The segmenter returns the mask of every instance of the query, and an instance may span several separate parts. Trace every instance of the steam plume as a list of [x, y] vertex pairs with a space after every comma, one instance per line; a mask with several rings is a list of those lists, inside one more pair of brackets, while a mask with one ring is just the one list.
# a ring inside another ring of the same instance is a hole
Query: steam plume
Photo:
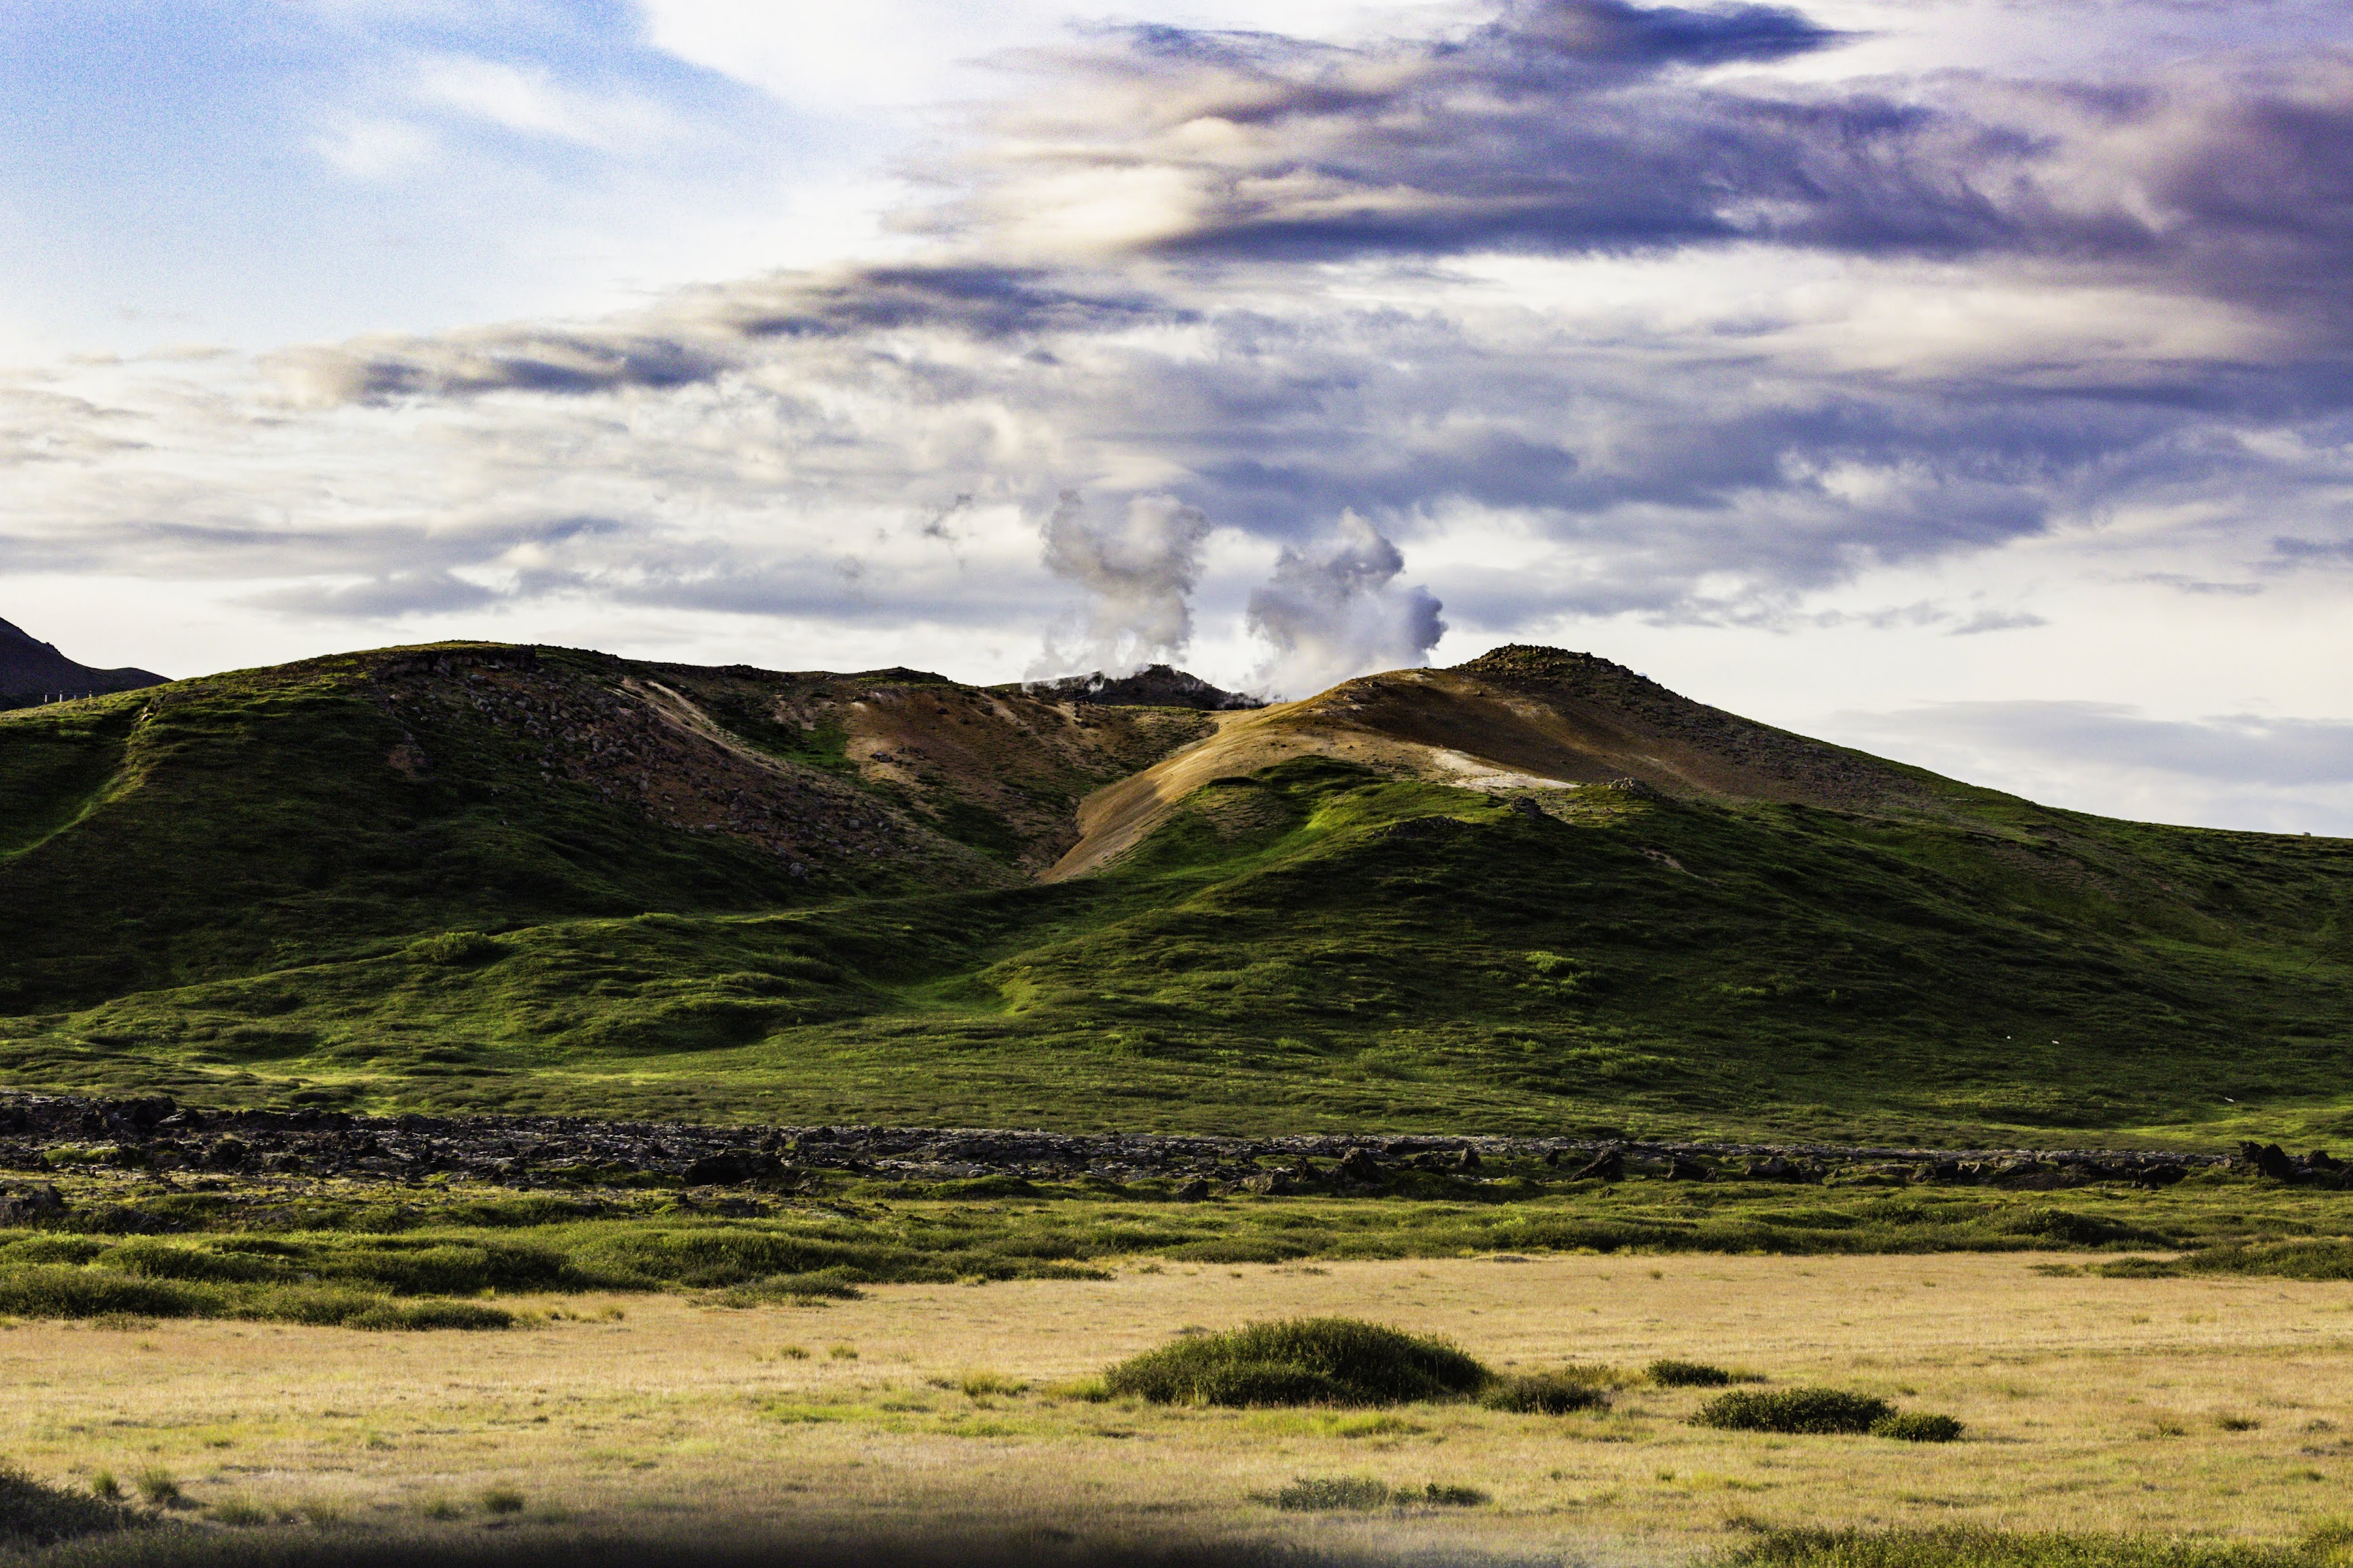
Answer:
[[1077, 492], [1065, 492], [1043, 528], [1044, 563], [1056, 575], [1086, 587], [1092, 597], [1079, 647], [1061, 650], [1049, 635], [1041, 675], [1095, 668], [1117, 675], [1128, 673], [1148, 662], [1175, 658], [1190, 641], [1193, 626], [1188, 600], [1199, 575], [1201, 547], [1210, 527], [1205, 513], [1163, 494], [1130, 497], [1122, 514], [1097, 521], [1090, 519]]
[[1248, 625], [1271, 647], [1271, 656], [1258, 678], [1274, 689], [1293, 696], [1313, 692], [1367, 670], [1420, 664], [1446, 630], [1440, 602], [1425, 588], [1395, 586], [1404, 559], [1393, 543], [1353, 511], [1344, 512], [1334, 536], [1309, 554], [1284, 548], [1266, 585], [1253, 592], [1248, 605]]

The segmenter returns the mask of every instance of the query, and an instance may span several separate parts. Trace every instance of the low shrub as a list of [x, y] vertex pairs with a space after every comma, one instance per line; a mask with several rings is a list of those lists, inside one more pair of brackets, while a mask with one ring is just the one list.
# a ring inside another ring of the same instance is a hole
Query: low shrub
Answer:
[[1910, 1442], [1950, 1442], [1958, 1440], [1964, 1433], [1964, 1425], [1951, 1415], [1931, 1413], [1895, 1413], [1874, 1421], [1869, 1428], [1870, 1436]]
[[1707, 1363], [1667, 1358], [1651, 1361], [1646, 1369], [1646, 1375], [1652, 1384], [1662, 1387], [1725, 1387], [1736, 1380], [1732, 1373]]
[[1108, 1369], [1103, 1381], [1113, 1394], [1142, 1397], [1155, 1403], [1243, 1406], [1387, 1405], [1475, 1394], [1494, 1380], [1487, 1368], [1451, 1343], [1354, 1320], [1321, 1317], [1249, 1325], [1228, 1332], [1187, 1336]]
[[1773, 1392], [1742, 1391], [1722, 1394], [1705, 1404], [1691, 1419], [1693, 1424], [1721, 1429], [1812, 1435], [1870, 1433], [1875, 1424], [1897, 1414], [1884, 1400], [1829, 1388], [1803, 1387]]
[[142, 1497], [150, 1506], [157, 1508], [173, 1508], [182, 1506], [186, 1500], [176, 1478], [170, 1471], [158, 1468], [150, 1468], [142, 1471], [134, 1479], [134, 1486]]
[[1577, 1369], [1500, 1377], [1480, 1394], [1480, 1404], [1489, 1408], [1525, 1414], [1561, 1415], [1586, 1410], [1605, 1410], [1610, 1407], [1610, 1395], [1598, 1374]]
[[132, 1527], [144, 1522], [115, 1496], [92, 1489], [94, 1495], [85, 1496], [47, 1484], [9, 1465], [0, 1464], [0, 1545], [11, 1548], [46, 1544], [76, 1537]]

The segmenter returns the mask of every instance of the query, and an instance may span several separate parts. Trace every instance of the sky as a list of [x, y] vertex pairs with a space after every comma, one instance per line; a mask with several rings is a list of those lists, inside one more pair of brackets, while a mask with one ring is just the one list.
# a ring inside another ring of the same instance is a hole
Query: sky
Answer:
[[910, 665], [992, 681], [1170, 660], [1227, 686], [1294, 697], [1356, 674], [1538, 641], [1600, 653], [1715, 706], [2064, 806], [2200, 826], [2353, 835], [2353, 9], [2336, 0], [1853, 0], [1682, 6], [1593, 0], [1368, 5], [1339, 0], [799, 4], [792, 0], [0, 0], [0, 614], [86, 663], [184, 675], [445, 637], [559, 643], [649, 658], [804, 669]]

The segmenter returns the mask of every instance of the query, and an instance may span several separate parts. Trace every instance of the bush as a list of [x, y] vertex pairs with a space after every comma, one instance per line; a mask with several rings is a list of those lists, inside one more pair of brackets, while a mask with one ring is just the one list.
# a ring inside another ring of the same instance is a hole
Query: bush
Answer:
[[1871, 1436], [1911, 1442], [1949, 1442], [1958, 1440], [1964, 1433], [1963, 1424], [1949, 1415], [1928, 1413], [1895, 1413], [1875, 1421], [1869, 1428]]
[[1708, 1402], [1691, 1418], [1694, 1425], [1733, 1430], [1817, 1435], [1869, 1433], [1877, 1423], [1896, 1414], [1884, 1400], [1828, 1388], [1799, 1388], [1774, 1392], [1744, 1391], [1723, 1394]]
[[44, 1544], [78, 1536], [127, 1528], [143, 1521], [112, 1496], [98, 1495], [85, 1497], [40, 1482], [12, 1466], [0, 1464], [0, 1546], [13, 1547]]
[[1499, 1378], [1480, 1395], [1480, 1404], [1490, 1408], [1525, 1414], [1562, 1415], [1581, 1410], [1607, 1410], [1611, 1399], [1596, 1374], [1573, 1369]]
[[217, 1289], [179, 1281], [151, 1279], [107, 1270], [65, 1267], [34, 1267], [0, 1275], [0, 1314], [34, 1318], [87, 1319], [115, 1312], [159, 1319], [217, 1315], [225, 1302]]
[[1673, 1359], [1660, 1359], [1651, 1362], [1646, 1369], [1646, 1374], [1651, 1383], [1662, 1387], [1719, 1387], [1730, 1385], [1736, 1379], [1728, 1371], [1710, 1364]]
[[1110, 1368], [1104, 1381], [1113, 1394], [1140, 1396], [1155, 1403], [1259, 1406], [1280, 1405], [1377, 1405], [1472, 1394], [1494, 1380], [1487, 1368], [1451, 1343], [1354, 1320], [1323, 1317], [1252, 1324], [1229, 1332], [1187, 1337]]

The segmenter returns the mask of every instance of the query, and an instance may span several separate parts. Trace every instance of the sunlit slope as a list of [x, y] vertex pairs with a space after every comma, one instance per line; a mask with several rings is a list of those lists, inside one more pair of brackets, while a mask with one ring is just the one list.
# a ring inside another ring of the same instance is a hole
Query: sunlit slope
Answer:
[[[1993, 1143], [2274, 1136], [2327, 1142], [2353, 1131], [2353, 844], [2148, 826], [2052, 811], [1702, 710], [1607, 664], [1530, 649], [1455, 671], [1376, 679], [1283, 710], [1145, 721], [1019, 704], [901, 670], [852, 678], [662, 668], [584, 656], [476, 648], [406, 675], [327, 660], [325, 675], [263, 671], [200, 726], [132, 701], [0, 739], [17, 833], [0, 861], [17, 997], [0, 1018], [0, 1072], [16, 1082], [163, 1088], [189, 1097], [832, 1121], [1213, 1128], [1361, 1127], [1745, 1132]], [[1050, 883], [1024, 874], [1056, 841], [1005, 812], [974, 825], [992, 768], [1024, 781], [1042, 821], [1134, 754], [1155, 797], [1124, 846]], [[187, 821], [134, 802], [168, 785]], [[442, 859], [395, 854], [422, 831]]]
[[1362, 677], [1303, 700], [1246, 713], [1219, 714], [1215, 737], [1099, 792], [1080, 806], [1081, 838], [1051, 868], [1053, 879], [1087, 874], [1111, 862], [1149, 836], [1189, 793], [1221, 776], [1239, 776], [1293, 757], [1324, 757], [1362, 764], [1388, 774], [1486, 790], [1563, 788], [1627, 780], [1673, 797], [1800, 804], [1867, 813], [1913, 813], [2000, 797], [1877, 758], [1776, 730], [1693, 701], [1606, 659], [1545, 647], [1508, 647], [1455, 668], [1399, 670]]

